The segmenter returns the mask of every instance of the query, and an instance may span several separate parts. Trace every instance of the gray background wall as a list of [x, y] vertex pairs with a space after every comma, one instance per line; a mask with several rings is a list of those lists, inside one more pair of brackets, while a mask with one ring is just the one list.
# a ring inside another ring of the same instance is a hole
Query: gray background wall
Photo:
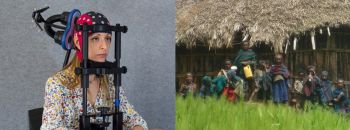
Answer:
[[92, 10], [103, 13], [113, 24], [120, 23], [129, 27], [128, 33], [122, 36], [122, 65], [128, 66], [128, 73], [123, 76], [123, 85], [130, 101], [142, 115], [148, 123], [150, 128], [161, 128], [167, 130], [174, 129], [174, 120], [175, 72], [175, 0], [117, 0], [95, 1], [68, 1], [46, 0], [29, 1], [21, 0], [13, 0], [9, 1], [0, 1], [0, 18], [0, 129], [13, 130], [24, 130], [28, 129], [28, 118], [27, 110], [43, 106], [44, 86], [48, 77], [61, 68], [65, 54], [61, 47], [53, 43], [53, 39], [49, 38], [44, 32], [37, 32], [38, 28], [32, 23], [31, 14], [34, 8], [41, 8], [47, 5], [51, 7], [43, 14], [44, 18], [65, 11], [69, 11], [75, 8], [79, 9], [83, 12], [87, 12]]

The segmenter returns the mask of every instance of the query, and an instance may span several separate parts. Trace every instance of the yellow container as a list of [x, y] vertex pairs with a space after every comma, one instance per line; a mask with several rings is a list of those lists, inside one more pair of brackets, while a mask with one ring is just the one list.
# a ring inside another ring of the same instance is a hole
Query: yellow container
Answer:
[[246, 78], [252, 78], [253, 76], [252, 70], [250, 66], [251, 65], [247, 65], [243, 67], [244, 73]]

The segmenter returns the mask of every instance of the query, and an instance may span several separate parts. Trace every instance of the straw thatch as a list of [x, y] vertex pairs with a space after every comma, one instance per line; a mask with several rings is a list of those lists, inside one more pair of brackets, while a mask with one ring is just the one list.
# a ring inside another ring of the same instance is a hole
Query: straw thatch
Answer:
[[186, 45], [188, 48], [194, 46], [198, 43], [204, 43], [210, 47], [218, 48], [225, 47], [232, 47], [234, 38], [237, 32], [241, 32], [244, 36], [249, 35], [251, 44], [261, 43], [272, 44], [275, 52], [282, 52], [284, 44], [288, 42], [290, 37], [297, 37], [304, 34], [313, 35], [322, 32], [327, 34], [327, 27], [331, 28], [349, 24], [350, 20], [350, 1], [346, 0], [176, 0], [176, 6], [177, 10], [176, 15], [176, 43], [179, 45]]

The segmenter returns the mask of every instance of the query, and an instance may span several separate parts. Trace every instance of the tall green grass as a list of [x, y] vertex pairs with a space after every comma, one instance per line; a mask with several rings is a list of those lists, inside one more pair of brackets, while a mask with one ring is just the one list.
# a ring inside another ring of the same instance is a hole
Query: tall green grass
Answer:
[[178, 97], [176, 99], [176, 129], [179, 130], [350, 130], [350, 118], [336, 113], [329, 109], [325, 109], [318, 106], [308, 106], [308, 111], [297, 110], [289, 106], [283, 105], [277, 105], [270, 103], [265, 104], [261, 103], [248, 103], [244, 102], [234, 103], [229, 103], [223, 99], [219, 100], [212, 98], [203, 99], [201, 98], [193, 98], [189, 96], [185, 99]]

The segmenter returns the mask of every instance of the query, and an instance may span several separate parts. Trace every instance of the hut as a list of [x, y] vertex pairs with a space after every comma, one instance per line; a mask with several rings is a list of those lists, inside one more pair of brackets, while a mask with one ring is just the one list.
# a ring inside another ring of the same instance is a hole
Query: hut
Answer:
[[250, 44], [258, 55], [258, 58], [272, 60], [273, 53], [284, 53], [286, 56], [286, 64], [294, 74], [301, 66], [310, 65], [315, 65], [318, 73], [323, 70], [328, 70], [333, 81], [338, 78], [350, 79], [350, 1], [346, 0], [241, 0], [176, 0], [176, 81], [178, 86], [186, 72], [193, 72], [196, 82], [199, 86], [199, 79], [205, 74], [213, 76], [222, 68], [224, 59], [227, 58], [233, 59], [238, 51], [240, 42], [246, 37], [250, 37]]

